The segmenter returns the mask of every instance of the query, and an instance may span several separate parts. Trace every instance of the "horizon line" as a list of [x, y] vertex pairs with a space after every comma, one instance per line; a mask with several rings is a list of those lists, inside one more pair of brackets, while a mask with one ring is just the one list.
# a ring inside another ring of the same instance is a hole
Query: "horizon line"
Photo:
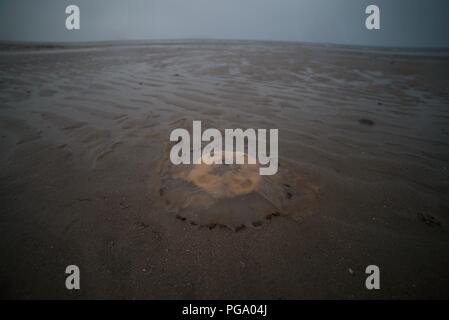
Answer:
[[4, 40], [0, 39], [0, 45], [8, 44], [27, 45], [25, 44], [39, 45], [72, 46], [80, 45], [111, 44], [119, 45], [124, 43], [149, 42], [198, 42], [251, 42], [268, 43], [291, 44], [317, 46], [332, 46], [339, 47], [356, 48], [402, 50], [420, 50], [424, 51], [435, 50], [439, 51], [448, 50], [449, 52], [449, 46], [398, 46], [378, 45], [356, 44], [329, 42], [310, 41], [288, 40], [255, 39], [234, 38], [156, 38], [152, 39], [125, 39], [103, 40], [71, 41], [26, 40]]

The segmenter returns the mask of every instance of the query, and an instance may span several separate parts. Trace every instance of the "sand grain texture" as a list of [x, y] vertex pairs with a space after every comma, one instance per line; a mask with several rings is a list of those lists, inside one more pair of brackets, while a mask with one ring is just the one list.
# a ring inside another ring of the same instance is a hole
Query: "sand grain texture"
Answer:
[[[318, 298], [449, 298], [449, 56], [443, 52], [419, 52], [275, 43], [207, 42], [128, 44], [109, 46], [1, 47], [0, 56], [0, 294], [4, 298], [206, 298], [265, 299]], [[215, 217], [211, 218], [209, 206], [202, 206], [195, 217], [190, 206], [209, 200], [199, 195], [200, 202], [188, 202], [193, 180], [185, 177], [174, 182], [167, 146], [171, 129], [191, 126], [193, 120], [201, 120], [204, 128], [279, 128], [279, 175], [261, 181], [251, 180], [255, 190], [212, 201]], [[377, 264], [381, 270], [381, 291], [368, 291], [364, 287], [366, 265]], [[65, 290], [65, 267], [71, 263], [81, 267], [81, 291]], [[218, 221], [221, 214], [234, 210], [239, 220]], [[249, 217], [243, 224], [239, 218]]]

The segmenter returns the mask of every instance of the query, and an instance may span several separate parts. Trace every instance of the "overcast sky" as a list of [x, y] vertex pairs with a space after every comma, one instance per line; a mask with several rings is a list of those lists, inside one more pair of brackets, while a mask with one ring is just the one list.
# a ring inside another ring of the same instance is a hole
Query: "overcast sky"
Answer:
[[[37, 41], [99, 41], [116, 40], [210, 38], [219, 39], [245, 39], [317, 42], [365, 45], [429, 47], [449, 47], [449, 0], [196, 0], [0, 0], [0, 40]], [[65, 7], [70, 4], [77, 4], [81, 9], [81, 30], [69, 31], [65, 28]], [[369, 31], [365, 28], [365, 7], [370, 4], [379, 5], [381, 12], [381, 30]]]

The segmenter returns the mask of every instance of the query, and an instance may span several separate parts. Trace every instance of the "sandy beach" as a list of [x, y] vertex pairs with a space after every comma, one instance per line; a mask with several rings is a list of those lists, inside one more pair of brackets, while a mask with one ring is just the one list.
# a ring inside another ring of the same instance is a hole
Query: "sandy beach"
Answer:
[[[219, 299], [290, 299], [317, 298], [334, 299], [449, 298], [449, 52], [400, 50], [287, 43], [210, 41], [136, 42], [81, 45], [0, 45], [0, 298], [30, 298]], [[169, 159], [170, 133], [174, 128], [191, 128], [193, 120], [201, 120], [204, 128], [279, 128], [279, 172], [275, 176], [250, 179], [255, 191], [240, 194], [234, 186], [218, 201], [198, 192], [194, 181], [172, 166]], [[74, 263], [81, 269], [81, 290], [69, 291], [65, 288], [65, 267]], [[381, 291], [365, 289], [365, 267], [376, 264], [381, 270]]]

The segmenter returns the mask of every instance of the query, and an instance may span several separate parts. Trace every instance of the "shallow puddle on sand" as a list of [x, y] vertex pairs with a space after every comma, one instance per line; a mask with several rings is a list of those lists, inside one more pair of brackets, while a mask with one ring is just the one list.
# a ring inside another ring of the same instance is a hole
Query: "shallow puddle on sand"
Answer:
[[[270, 176], [259, 176], [259, 164], [253, 164], [230, 164], [219, 164], [173, 165], [169, 159], [163, 159], [160, 164], [159, 172], [160, 180], [159, 190], [160, 204], [164, 209], [179, 219], [194, 225], [211, 228], [218, 226], [226, 227], [236, 231], [249, 227], [258, 228], [276, 216], [287, 216], [298, 220], [317, 211], [319, 188], [309, 182], [305, 175], [301, 174], [299, 170], [280, 166], [277, 174]], [[245, 154], [236, 154], [237, 157], [249, 157]]]

